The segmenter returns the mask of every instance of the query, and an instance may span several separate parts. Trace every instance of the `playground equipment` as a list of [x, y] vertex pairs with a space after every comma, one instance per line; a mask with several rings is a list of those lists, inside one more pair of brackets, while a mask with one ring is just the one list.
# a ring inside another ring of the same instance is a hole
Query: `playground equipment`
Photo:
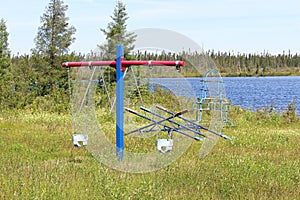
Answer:
[[[202, 129], [225, 139], [227, 139], [231, 140], [231, 138], [223, 134], [220, 134], [210, 130], [209, 129], [198, 124], [193, 121], [183, 117], [181, 116], [189, 111], [188, 110], [184, 110], [177, 113], [175, 113], [159, 105], [156, 105], [156, 109], [157, 108], [167, 113], [171, 115], [170, 116], [166, 118], [167, 117], [162, 116], [155, 112], [147, 108], [141, 106], [140, 109], [147, 112], [159, 117], [161, 119], [160, 121], [156, 121], [150, 118], [140, 114], [137, 112], [128, 108], [125, 108], [127, 111], [138, 116], [148, 120], [152, 122], [152, 123], [145, 126], [140, 127], [130, 132], [126, 133], [128, 135], [138, 131], [158, 125], [162, 126], [161, 131], [165, 131], [172, 132], [174, 131], [179, 133], [190, 138], [194, 139], [198, 141], [203, 141], [203, 137], [208, 137], [200, 131]], [[179, 118], [184, 122], [186, 122], [186, 125], [181, 122], [180, 123], [176, 121], [172, 120], [175, 118]], [[170, 126], [163, 123], [163, 122], [167, 121], [176, 126], [177, 127], [170, 127]], [[191, 135], [183, 131], [189, 131], [193, 133], [195, 134]]]
[[[196, 120], [198, 123], [209, 122], [213, 120], [221, 119], [224, 124], [228, 123], [232, 126], [234, 125], [230, 119], [229, 121], [228, 114], [231, 105], [228, 99], [224, 96], [225, 92], [223, 80], [222, 81], [221, 76], [217, 70], [213, 69], [207, 71], [204, 75], [202, 80], [201, 81], [202, 85], [201, 86], [201, 95], [196, 100], [196, 102], [194, 106], [194, 110], [196, 110]], [[214, 111], [219, 111], [220, 117], [216, 119], [217, 118], [214, 119], [204, 118], [207, 113], [213, 110]], [[214, 86], [209, 88], [213, 88], [213, 91], [212, 89], [208, 90], [208, 85], [214, 85]]]
[[[67, 68], [71, 67], [94, 66], [108, 66], [116, 68], [116, 153], [119, 159], [119, 160], [123, 160], [124, 154], [124, 112], [123, 114], [124, 108], [124, 71], [132, 65], [149, 65], [153, 66], [157, 65], [172, 66], [176, 66], [177, 71], [181, 66], [185, 66], [183, 61], [127, 61], [123, 59], [124, 53], [124, 47], [120, 43], [117, 47], [116, 57], [116, 61], [106, 61], [84, 62], [68, 62], [62, 63], [62, 66]], [[89, 88], [88, 86], [87, 89], [84, 99], [88, 92]], [[78, 139], [85, 138], [84, 135]], [[80, 109], [83, 107], [81, 105]], [[86, 141], [85, 142], [86, 145]]]
[[[147, 65], [150, 73], [150, 79], [148, 76], [148, 82], [152, 77], [152, 67], [158, 68], [161, 66], [175, 66], [176, 71], [167, 67], [163, 67], [177, 72], [184, 65], [184, 61], [128, 61], [123, 59], [123, 45], [117, 45], [117, 59], [113, 61], [66, 62], [61, 65], [69, 71], [73, 67], [83, 69], [87, 69], [88, 73], [80, 75], [83, 77], [77, 83], [85, 86], [75, 91], [83, 95], [76, 100], [76, 112], [87, 118], [75, 121], [86, 129], [73, 135], [73, 139], [74, 145], [79, 146], [82, 142], [82, 145], [87, 145], [87, 139], [90, 140], [87, 148], [92, 151], [93, 156], [101, 155], [100, 160], [107, 164], [110, 161], [109, 165], [119, 169], [126, 169], [131, 168], [141, 169], [134, 163], [144, 164], [143, 157], [147, 162], [155, 160], [155, 165], [151, 166], [145, 169], [150, 169], [162, 166], [181, 155], [189, 146], [191, 139], [198, 141], [203, 141], [204, 145], [206, 141], [215, 140], [209, 133], [215, 136], [230, 140], [231, 138], [214, 130], [214, 127], [207, 128], [200, 125], [198, 120], [190, 119], [193, 110], [183, 109], [179, 111], [170, 104], [168, 106], [156, 105], [151, 107], [141, 106], [132, 107], [124, 104], [124, 100], [128, 95], [132, 95], [124, 87], [124, 79], [125, 75], [128, 77], [131, 70], [132, 84], [137, 86], [129, 86], [135, 87], [136, 97], [140, 98], [143, 103], [139, 84], [143, 81], [138, 79], [131, 66]], [[110, 112], [114, 112], [114, 107], [116, 107], [116, 133], [115, 146], [113, 150], [118, 162], [115, 162], [111, 156], [112, 150], [108, 145], [108, 141], [103, 137], [103, 133], [95, 133], [98, 132], [94, 113], [89, 112], [94, 109], [85, 109], [95, 104], [95, 93], [93, 93], [97, 85], [101, 84], [107, 94], [109, 93], [109, 89], [104, 80], [104, 71], [99, 67], [108, 66], [116, 69], [116, 100], [112, 97], [108, 97], [109, 100]], [[127, 159], [124, 155], [124, 135], [135, 135], [140, 132], [160, 132], [167, 133], [167, 138], [157, 137], [156, 144], [156, 148], [160, 158], [156, 157], [158, 154], [151, 153], [149, 156], [141, 155], [135, 155], [134, 162], [130, 152], [126, 152]], [[127, 123], [124, 114], [142, 119], [151, 123], [144, 125], [136, 123], [132, 124], [132, 128], [125, 130], [124, 123]], [[192, 106], [188, 106], [184, 103], [180, 103], [188, 108], [192, 108]], [[99, 150], [95, 154], [95, 149], [100, 148], [104, 148]], [[189, 85], [184, 85], [183, 89], [187, 89]], [[117, 164], [125, 162], [126, 166]], [[164, 74], [170, 71], [164, 70]], [[130, 102], [131, 106], [136, 102]], [[69, 85], [71, 85], [70, 80], [69, 74]], [[97, 74], [96, 70], [101, 72]], [[202, 131], [205, 131], [205, 135]]]

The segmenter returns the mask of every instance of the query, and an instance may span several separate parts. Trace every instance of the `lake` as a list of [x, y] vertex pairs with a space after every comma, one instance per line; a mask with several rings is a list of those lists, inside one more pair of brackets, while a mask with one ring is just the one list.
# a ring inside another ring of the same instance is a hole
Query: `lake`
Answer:
[[[248, 109], [253, 110], [261, 109], [267, 107], [269, 107], [273, 104], [277, 112], [281, 112], [286, 109], [288, 104], [296, 98], [297, 98], [297, 114], [300, 115], [300, 76], [283, 76], [275, 77], [223, 77], [224, 85], [225, 85], [226, 97], [231, 100], [232, 104]], [[152, 79], [153, 82], [158, 83], [172, 90], [176, 95], [180, 95], [192, 98], [195, 98], [201, 94], [200, 88], [202, 83], [200, 82], [201, 78], [188, 78], [184, 79], [180, 78], [164, 78], [162, 79]], [[188, 88], [187, 85], [191, 85]]]

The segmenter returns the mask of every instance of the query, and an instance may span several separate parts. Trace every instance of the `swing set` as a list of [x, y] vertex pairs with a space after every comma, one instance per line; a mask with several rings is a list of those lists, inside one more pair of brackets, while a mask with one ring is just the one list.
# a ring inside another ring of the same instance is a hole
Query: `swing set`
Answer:
[[[143, 113], [148, 113], [152, 118], [135, 110], [124, 106], [124, 77], [127, 69], [133, 66], [143, 65], [154, 66], [175, 66], [177, 71], [186, 64], [182, 61], [146, 61], [124, 60], [124, 45], [118, 44], [116, 50], [116, 61], [100, 61], [78, 62], [65, 62], [61, 65], [68, 70], [69, 85], [70, 87], [70, 67], [84, 67], [107, 66], [112, 67], [116, 69], [116, 98], [115, 102], [116, 108], [116, 155], [119, 161], [122, 161], [124, 156], [124, 136], [139, 132], [150, 132], [155, 130], [154, 127], [159, 127], [159, 131], [164, 131], [168, 133], [169, 139], [157, 139], [156, 143], [158, 152], [166, 153], [172, 150], [173, 144], [173, 131], [182, 135], [198, 141], [203, 141], [203, 138], [207, 138], [212, 137], [202, 133], [201, 130], [207, 131], [219, 137], [230, 140], [231, 138], [223, 134], [218, 133], [200, 125], [197, 121], [191, 120], [183, 116], [190, 111], [186, 109], [178, 112], [175, 112], [161, 105], [155, 105], [156, 109], [166, 114], [167, 116], [160, 114], [153, 109], [150, 109], [144, 106], [139, 107]], [[132, 114], [149, 122], [148, 124], [137, 128], [126, 133], [124, 133], [124, 111]], [[87, 134], [73, 134], [73, 142], [75, 146], [79, 146], [79, 142], [81, 141], [83, 145], [87, 145], [88, 138]], [[89, 86], [88, 86], [84, 96], [85, 99], [89, 91]], [[115, 103], [110, 103], [111, 111]], [[104, 80], [103, 79], [103, 84], [107, 92], [107, 89]], [[79, 109], [81, 109], [84, 103], [83, 99]], [[93, 80], [89, 80], [89, 85]], [[141, 92], [138, 90], [139, 96]], [[71, 99], [71, 92], [70, 97]]]

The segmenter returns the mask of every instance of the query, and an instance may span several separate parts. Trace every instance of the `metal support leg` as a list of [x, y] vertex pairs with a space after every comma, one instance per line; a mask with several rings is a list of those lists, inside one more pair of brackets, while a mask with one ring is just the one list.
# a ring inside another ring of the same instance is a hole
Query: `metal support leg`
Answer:
[[120, 162], [121, 160], [122, 162], [124, 155], [124, 78], [122, 70], [122, 61], [124, 54], [124, 47], [122, 44], [118, 44], [116, 48], [116, 52], [117, 56], [116, 61], [116, 90], [116, 154]]

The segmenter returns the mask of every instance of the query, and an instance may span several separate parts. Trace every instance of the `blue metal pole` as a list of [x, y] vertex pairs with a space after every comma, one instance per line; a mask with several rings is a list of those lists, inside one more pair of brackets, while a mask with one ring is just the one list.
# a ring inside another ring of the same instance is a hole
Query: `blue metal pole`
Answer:
[[124, 54], [124, 47], [122, 44], [118, 44], [116, 48], [116, 99], [116, 154], [120, 162], [121, 160], [122, 162], [124, 155], [124, 105], [124, 72], [122, 72], [122, 61]]

